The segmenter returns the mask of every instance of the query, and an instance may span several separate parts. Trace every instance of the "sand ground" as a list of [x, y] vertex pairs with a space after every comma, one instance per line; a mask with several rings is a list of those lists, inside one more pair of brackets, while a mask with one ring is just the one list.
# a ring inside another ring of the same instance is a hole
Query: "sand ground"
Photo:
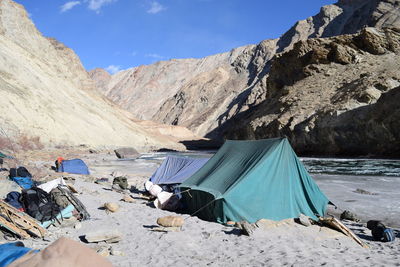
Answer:
[[[99, 185], [92, 182], [96, 178], [110, 178], [114, 171], [128, 176], [130, 184], [141, 189], [145, 180], [151, 175], [160, 163], [161, 159], [126, 161], [117, 160], [113, 154], [99, 153], [80, 156], [89, 164], [92, 173], [90, 177], [76, 177], [75, 187], [81, 192], [77, 196], [85, 205], [91, 216], [90, 220], [82, 222], [80, 230], [74, 228], [75, 223], [65, 222], [63, 227], [50, 227], [48, 236], [43, 240], [32, 239], [23, 241], [27, 247], [43, 248], [61, 236], [67, 236], [75, 240], [88, 233], [96, 231], [110, 231], [117, 230], [123, 234], [122, 241], [112, 244], [101, 243], [88, 245], [96, 249], [103, 247], [111, 248], [119, 255], [111, 255], [107, 258], [116, 266], [233, 266], [275, 266], [279, 265], [300, 266], [313, 266], [317, 265], [334, 266], [353, 265], [362, 266], [400, 266], [400, 237], [391, 243], [384, 243], [371, 241], [370, 231], [361, 223], [345, 222], [370, 248], [363, 248], [347, 237], [337, 232], [324, 227], [314, 226], [306, 227], [299, 224], [285, 225], [257, 233], [257, 235], [249, 237], [241, 234], [237, 228], [204, 221], [184, 214], [185, 223], [179, 232], [161, 232], [151, 231], [157, 220], [161, 216], [177, 214], [156, 209], [148, 202], [139, 198], [138, 194], [129, 192], [135, 200], [134, 204], [120, 201], [123, 195], [110, 189], [111, 185]], [[115, 213], [108, 213], [100, 207], [106, 202], [114, 202], [120, 204], [120, 210]], [[52, 164], [52, 161], [36, 161], [37, 167]], [[334, 185], [327, 195], [335, 193]], [[325, 182], [321, 188], [327, 187]], [[348, 205], [355, 202], [346, 202]]]

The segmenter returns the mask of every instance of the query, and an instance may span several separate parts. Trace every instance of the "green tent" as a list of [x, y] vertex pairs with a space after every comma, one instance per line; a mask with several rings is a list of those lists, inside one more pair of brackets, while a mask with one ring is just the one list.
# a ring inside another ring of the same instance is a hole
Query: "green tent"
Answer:
[[222, 223], [229, 221], [247, 221], [251, 223], [263, 218], [274, 220], [280, 220], [288, 218], [297, 218], [301, 213], [317, 220], [316, 214], [321, 216], [325, 214], [326, 207], [329, 201], [307, 172], [304, 166], [297, 157], [286, 138], [271, 139], [251, 141], [227, 141], [218, 151], [202, 168], [180, 185], [184, 202], [187, 206], [188, 212], [208, 221], [216, 221]]

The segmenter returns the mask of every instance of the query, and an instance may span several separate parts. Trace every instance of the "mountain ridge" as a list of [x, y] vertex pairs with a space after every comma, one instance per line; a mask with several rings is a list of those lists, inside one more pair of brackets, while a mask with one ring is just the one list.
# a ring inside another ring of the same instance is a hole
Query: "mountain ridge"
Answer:
[[[377, 25], [382, 28], [388, 25], [400, 24], [398, 14], [391, 16], [389, 11], [393, 9], [399, 10], [397, 0], [380, 1], [376, 0], [367, 1], [339, 1], [338, 3], [322, 7], [319, 14], [298, 22], [278, 39], [265, 40], [256, 45], [250, 45], [242, 47], [240, 53], [233, 53], [229, 61], [222, 56], [230, 52], [215, 55], [196, 60], [206, 60], [211, 64], [202, 73], [194, 72], [192, 67], [184, 64], [178, 66], [175, 62], [185, 62], [185, 59], [158, 62], [144, 67], [137, 67], [126, 70], [111, 76], [105, 95], [120, 106], [143, 119], [147, 119], [169, 124], [186, 126], [197, 134], [213, 138], [220, 138], [222, 133], [218, 129], [227, 120], [246, 110], [250, 107], [264, 101], [267, 89], [266, 82], [268, 75], [271, 59], [278, 53], [290, 50], [297, 41], [304, 40], [313, 37], [326, 37], [350, 33], [354, 33], [363, 27]], [[227, 95], [223, 102], [219, 97], [214, 101], [208, 99], [216, 90]], [[220, 75], [221, 68], [231, 77], [227, 79]], [[144, 79], [146, 75], [156, 77], [152, 80]], [[207, 88], [208, 82], [219, 88]], [[207, 98], [207, 104], [214, 108], [209, 108], [203, 103]], [[218, 78], [222, 79], [217, 84], [213, 83]], [[168, 73], [168, 81], [162, 76]], [[135, 81], [126, 82], [134, 76]], [[150, 101], [156, 97], [159, 101]], [[171, 89], [170, 83], [174, 84]], [[196, 84], [200, 80], [204, 81]], [[230, 86], [231, 90], [226, 89]]]

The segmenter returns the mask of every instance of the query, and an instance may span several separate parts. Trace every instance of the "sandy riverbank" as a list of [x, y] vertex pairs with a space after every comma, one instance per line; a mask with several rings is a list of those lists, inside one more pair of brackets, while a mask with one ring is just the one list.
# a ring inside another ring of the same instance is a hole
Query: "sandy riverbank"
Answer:
[[[85, 205], [92, 216], [91, 220], [82, 222], [81, 229], [75, 229], [71, 226], [60, 228], [51, 227], [45, 240], [27, 240], [23, 242], [28, 246], [34, 248], [43, 248], [61, 236], [67, 236], [77, 240], [84, 234], [99, 230], [103, 231], [118, 230], [123, 234], [123, 241], [110, 245], [115, 250], [122, 252], [124, 256], [109, 256], [110, 261], [116, 266], [136, 266], [140, 265], [153, 266], [185, 266], [189, 265], [212, 266], [263, 266], [289, 265], [294, 266], [318, 265], [337, 266], [349, 265], [368, 266], [375, 265], [398, 266], [400, 261], [399, 253], [400, 237], [394, 243], [383, 243], [370, 241], [370, 231], [361, 224], [348, 223], [349, 227], [369, 245], [371, 249], [364, 249], [347, 237], [334, 231], [316, 226], [306, 227], [301, 225], [281, 226], [252, 237], [241, 235], [237, 229], [214, 223], [203, 221], [197, 218], [185, 215], [186, 221], [180, 232], [153, 232], [150, 227], [155, 225], [158, 217], [175, 213], [155, 209], [146, 201], [139, 199], [136, 193], [131, 194], [135, 199], [134, 203], [120, 202], [122, 194], [108, 190], [109, 187], [96, 184], [89, 180], [85, 181], [78, 179], [75, 184], [80, 193], [78, 197]], [[145, 180], [150, 176], [157, 167], [161, 159], [126, 161], [117, 160], [113, 154], [99, 154], [80, 155], [90, 166], [93, 178], [110, 177], [111, 173], [117, 171], [128, 176], [131, 184], [140, 188]], [[337, 200], [362, 184], [353, 184], [347, 187], [344, 182], [337, 178], [323, 176], [315, 178], [323, 191], [331, 198], [335, 198], [337, 205], [343, 204]], [[367, 205], [382, 198], [363, 202], [367, 195], [354, 194], [348, 197], [350, 200], [358, 197], [355, 202], [346, 202], [347, 198], [343, 199], [348, 208], [353, 208], [357, 205]], [[100, 208], [105, 202], [116, 202], [122, 207], [118, 212], [109, 214]], [[363, 188], [380, 194], [385, 199], [387, 192], [380, 192], [375, 186]], [[39, 161], [37, 165], [51, 164], [52, 162]], [[396, 196], [389, 193], [388, 199]], [[89, 245], [96, 248], [100, 245]]]

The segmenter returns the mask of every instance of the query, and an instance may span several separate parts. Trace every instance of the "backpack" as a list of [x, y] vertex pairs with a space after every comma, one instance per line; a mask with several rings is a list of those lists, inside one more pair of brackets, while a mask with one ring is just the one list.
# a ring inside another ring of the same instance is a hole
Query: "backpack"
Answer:
[[391, 242], [395, 240], [395, 235], [392, 229], [386, 227], [382, 222], [375, 220], [371, 220], [367, 222], [367, 228], [370, 229], [374, 240], [377, 241], [387, 242]]
[[21, 195], [19, 192], [13, 191], [9, 193], [8, 193], [4, 201], [11, 205], [12, 206], [19, 210], [23, 209], [22, 204], [20, 201]]
[[115, 177], [113, 181], [113, 185], [119, 185], [120, 188], [126, 190], [124, 189], [128, 189], [129, 185], [128, 184], [127, 179], [126, 177], [118, 176], [120, 177]]
[[10, 178], [17, 177], [32, 177], [32, 176], [29, 172], [25, 167], [18, 167], [17, 169], [15, 168], [10, 168], [10, 175], [9, 173]]
[[90, 214], [87, 211], [85, 207], [79, 199], [73, 195], [73, 194], [68, 188], [68, 187], [62, 185], [58, 185], [56, 189], [55, 187], [50, 193], [52, 200], [64, 208], [69, 205], [72, 204], [75, 208], [79, 214], [79, 220], [87, 220], [90, 218]]
[[50, 194], [49, 194], [40, 188], [36, 187], [32, 187], [31, 189], [23, 190], [22, 193], [22, 201], [25, 211], [32, 217], [41, 222], [42, 222], [54, 219], [60, 213], [61, 209], [57, 204], [52, 201]]

